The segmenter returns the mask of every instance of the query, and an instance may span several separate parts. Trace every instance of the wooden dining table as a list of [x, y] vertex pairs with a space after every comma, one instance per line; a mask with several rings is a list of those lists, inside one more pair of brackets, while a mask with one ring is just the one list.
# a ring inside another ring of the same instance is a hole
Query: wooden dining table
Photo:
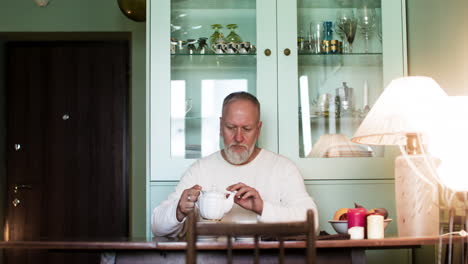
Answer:
[[[39, 249], [57, 252], [87, 252], [92, 251], [101, 253], [101, 264], [121, 264], [132, 263], [136, 264], [157, 263], [184, 263], [185, 257], [186, 242], [180, 239], [161, 237], [151, 238], [132, 238], [89, 240], [65, 240], [61, 241], [55, 240], [21, 241], [0, 241], [0, 248], [29, 249]], [[467, 243], [467, 238], [455, 236], [451, 237], [392, 237], [381, 239], [372, 239], [352, 240], [346, 239], [316, 240], [317, 256], [317, 263], [366, 263], [366, 250], [389, 249], [412, 249], [427, 245], [431, 245], [451, 243]], [[198, 256], [198, 263], [224, 263], [226, 254], [226, 240], [221, 239], [202, 241], [197, 242]], [[254, 241], [244, 240], [240, 241], [234, 240], [234, 251], [235, 263], [252, 263], [252, 258], [254, 245]], [[276, 256], [275, 251], [279, 245], [279, 241], [266, 241], [260, 240], [261, 256], [268, 263], [275, 263]], [[289, 240], [284, 242], [287, 252], [292, 251], [293, 260], [304, 255], [305, 241], [297, 240]]]

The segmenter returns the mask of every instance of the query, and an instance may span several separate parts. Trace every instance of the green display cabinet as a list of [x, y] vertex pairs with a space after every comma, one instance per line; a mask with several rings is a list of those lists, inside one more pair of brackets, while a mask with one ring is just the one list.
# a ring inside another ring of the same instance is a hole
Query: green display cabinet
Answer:
[[[263, 124], [259, 146], [279, 153], [294, 161], [300, 169], [312, 196], [316, 198], [321, 220], [320, 229], [331, 231], [327, 221], [336, 208], [350, 206], [346, 202], [364, 198], [370, 207], [387, 207], [394, 211], [393, 172], [394, 150], [352, 144], [348, 141], [386, 85], [394, 78], [406, 75], [406, 43], [405, 0], [296, 0], [228, 0], [224, 1], [188, 0], [155, 0], [148, 2], [148, 43], [149, 119], [148, 134], [150, 143], [147, 212], [148, 231], [152, 209], [175, 187], [183, 172], [197, 159], [208, 155], [223, 147], [219, 135], [219, 120], [223, 98], [231, 92], [242, 90], [255, 94], [261, 103], [261, 117]], [[336, 189], [337, 199], [330, 199], [320, 191], [325, 185], [328, 191]], [[350, 30], [355, 32], [351, 50], [349, 46]], [[383, 203], [378, 205], [369, 204], [377, 200]], [[343, 13], [353, 15], [348, 21]], [[373, 190], [365, 194], [361, 190]], [[344, 192], [351, 196], [339, 196]]]

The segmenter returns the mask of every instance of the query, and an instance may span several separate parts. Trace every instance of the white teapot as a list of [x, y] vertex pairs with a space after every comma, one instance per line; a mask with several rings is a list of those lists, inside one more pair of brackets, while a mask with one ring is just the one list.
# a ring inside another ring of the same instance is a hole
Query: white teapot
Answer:
[[[233, 204], [234, 192], [218, 192], [213, 190], [211, 191], [201, 191], [198, 201], [199, 212], [202, 217], [206, 219], [213, 220], [221, 220], [225, 213], [229, 212], [232, 208]], [[228, 198], [225, 194], [229, 194]]]

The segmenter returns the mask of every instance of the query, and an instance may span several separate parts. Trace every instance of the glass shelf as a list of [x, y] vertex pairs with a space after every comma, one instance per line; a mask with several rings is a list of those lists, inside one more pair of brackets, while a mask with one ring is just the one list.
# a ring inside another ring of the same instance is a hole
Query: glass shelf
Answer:
[[225, 1], [213, 0], [172, 0], [171, 2], [172, 6], [172, 10], [177, 9], [256, 9], [256, 1], [248, 0]]
[[227, 56], [256, 56], [256, 54], [255, 53], [247, 54], [217, 54], [213, 53], [201, 54], [194, 54], [182, 53], [178, 53], [176, 54], [171, 54], [171, 56], [216, 56], [220, 57]]
[[341, 65], [350, 66], [359, 66], [357, 67], [373, 66], [378, 67], [382, 65], [383, 58], [382, 53], [364, 54], [365, 53], [341, 54], [313, 54], [310, 53], [306, 54], [299, 54], [299, 66], [315, 66], [328, 67]]
[[[312, 1], [308, 0], [298, 0], [297, 5], [299, 9], [304, 8], [356, 8], [360, 6], [362, 6], [362, 1], [356, 0], [316, 0]], [[366, 3], [369, 7], [378, 8], [382, 7], [381, 6], [381, 1], [379, 0], [367, 0]]]
[[330, 54], [321, 54], [305, 52], [299, 52], [299, 55], [304, 55], [321, 56], [355, 56], [378, 55], [382, 55], [382, 53], [381, 52], [377, 53], [348, 53]]
[[206, 69], [204, 70], [224, 68], [228, 69], [251, 68], [255, 68], [257, 63], [256, 56], [255, 54], [242, 55], [238, 54], [220, 55], [216, 54], [194, 55], [171, 55], [171, 62], [172, 70], [200, 69]]
[[[219, 66], [235, 67], [256, 66], [256, 54], [171, 54], [173, 67], [186, 67], [191, 65], [203, 67], [221, 67]], [[378, 66], [382, 64], [382, 53], [363, 53], [341, 54], [323, 54], [303, 53], [299, 53], [299, 65], [304, 66], [328, 66], [345, 64], [343, 65], [374, 66]]]

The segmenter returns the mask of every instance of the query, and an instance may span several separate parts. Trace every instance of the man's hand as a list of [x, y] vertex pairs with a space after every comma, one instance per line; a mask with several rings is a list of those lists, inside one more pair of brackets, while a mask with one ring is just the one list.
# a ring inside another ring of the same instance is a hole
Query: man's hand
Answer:
[[250, 210], [260, 215], [262, 214], [263, 208], [263, 201], [260, 195], [257, 190], [253, 188], [242, 183], [238, 183], [227, 187], [227, 191], [238, 191], [235, 193], [234, 202], [240, 206], [245, 209]]
[[176, 216], [178, 221], [181, 222], [190, 212], [194, 210], [195, 204], [196, 200], [197, 201], [201, 191], [202, 187], [198, 185], [194, 185], [193, 187], [184, 190], [178, 203]]

